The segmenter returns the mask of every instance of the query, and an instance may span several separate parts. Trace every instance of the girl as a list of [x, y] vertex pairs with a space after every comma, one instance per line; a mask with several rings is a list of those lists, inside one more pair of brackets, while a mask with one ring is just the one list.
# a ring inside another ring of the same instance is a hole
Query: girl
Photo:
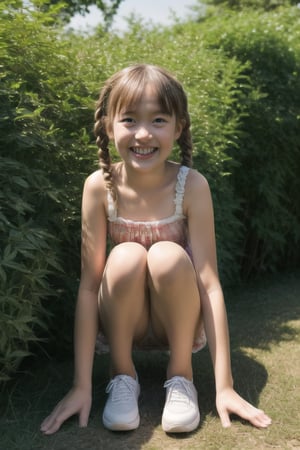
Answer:
[[[266, 427], [272, 422], [264, 412], [252, 406], [238, 395], [233, 388], [226, 312], [217, 270], [212, 201], [207, 180], [199, 173], [191, 168], [192, 146], [186, 96], [181, 85], [170, 73], [156, 66], [138, 64], [124, 69], [112, 76], [105, 84], [98, 102], [95, 117], [95, 133], [99, 149], [100, 169], [88, 177], [84, 187], [82, 205], [82, 270], [76, 310], [75, 329], [75, 375], [72, 389], [42, 424], [41, 429], [47, 435], [57, 431], [65, 420], [78, 413], [80, 426], [87, 426], [91, 405], [91, 390], [92, 366], [97, 335], [101, 346], [108, 342], [111, 358], [111, 380], [107, 388], [108, 397], [103, 414], [104, 426], [112, 430], [131, 430], [138, 427], [140, 419], [138, 405], [140, 386], [132, 358], [132, 348], [168, 348], [170, 356], [167, 369], [166, 400], [162, 416], [162, 426], [165, 432], [186, 432], [194, 430], [198, 426], [200, 418], [197, 394], [193, 381], [191, 353], [202, 348], [207, 338], [214, 368], [216, 391], [216, 405], [223, 427], [230, 426], [229, 413], [235, 413], [258, 427]], [[175, 140], [181, 149], [181, 165], [169, 160]], [[108, 146], [112, 140], [122, 161], [111, 165]], [[107, 234], [113, 247], [107, 258], [106, 253]]]

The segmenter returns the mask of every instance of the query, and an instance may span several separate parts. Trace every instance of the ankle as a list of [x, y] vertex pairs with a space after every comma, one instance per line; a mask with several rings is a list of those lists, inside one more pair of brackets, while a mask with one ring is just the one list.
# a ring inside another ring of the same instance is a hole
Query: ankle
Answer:
[[110, 374], [111, 378], [113, 378], [119, 375], [126, 375], [131, 377], [135, 380], [137, 379], [137, 375], [134, 365], [131, 369], [131, 367], [113, 367], [113, 365], [110, 369]]
[[176, 376], [182, 377], [190, 381], [193, 381], [193, 374], [192, 370], [186, 370], [188, 371], [182, 370], [172, 370], [168, 368], [167, 371], [167, 380], [168, 380]]

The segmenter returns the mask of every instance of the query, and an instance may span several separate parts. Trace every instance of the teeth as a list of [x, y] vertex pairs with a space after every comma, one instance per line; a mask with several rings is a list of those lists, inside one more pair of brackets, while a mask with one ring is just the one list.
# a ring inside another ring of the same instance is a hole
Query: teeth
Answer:
[[136, 147], [131, 149], [135, 152], [134, 153], [138, 154], [145, 155], [152, 153], [154, 150], [154, 148], [138, 148]]

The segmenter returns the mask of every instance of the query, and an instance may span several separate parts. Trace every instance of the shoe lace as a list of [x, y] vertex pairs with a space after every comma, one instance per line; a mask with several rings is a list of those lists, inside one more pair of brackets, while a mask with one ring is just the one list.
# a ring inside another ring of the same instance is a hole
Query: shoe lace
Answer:
[[171, 400], [173, 401], [185, 403], [192, 397], [193, 393], [189, 382], [182, 377], [175, 376], [169, 380], [168, 380], [164, 383], [164, 387], [167, 389], [169, 401]]
[[106, 393], [111, 394], [112, 401], [119, 402], [126, 402], [132, 398], [132, 396], [135, 396], [135, 381], [128, 376], [123, 375], [119, 375], [112, 379], [109, 383], [106, 389]]

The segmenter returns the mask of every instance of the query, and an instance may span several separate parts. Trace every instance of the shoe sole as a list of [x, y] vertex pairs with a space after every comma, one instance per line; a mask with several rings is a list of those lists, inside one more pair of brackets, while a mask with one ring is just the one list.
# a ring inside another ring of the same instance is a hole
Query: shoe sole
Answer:
[[198, 414], [194, 421], [191, 423], [183, 425], [181, 424], [169, 424], [164, 421], [162, 421], [162, 428], [164, 432], [169, 433], [181, 433], [194, 431], [198, 426], [200, 422], [200, 413], [198, 413]]
[[139, 426], [140, 422], [140, 416], [138, 415], [132, 422], [128, 423], [115, 423], [111, 422], [108, 420], [103, 416], [103, 424], [105, 427], [106, 428], [113, 431], [128, 431], [136, 429]]

